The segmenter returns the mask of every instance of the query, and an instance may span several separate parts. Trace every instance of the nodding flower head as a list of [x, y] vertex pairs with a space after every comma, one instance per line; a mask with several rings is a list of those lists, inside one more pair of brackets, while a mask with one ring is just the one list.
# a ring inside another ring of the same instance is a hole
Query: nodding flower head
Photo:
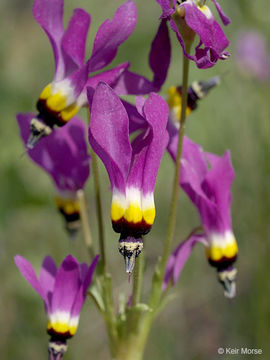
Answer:
[[49, 360], [61, 360], [67, 349], [67, 340], [75, 334], [78, 326], [80, 313], [83, 305], [86, 298], [87, 290], [91, 283], [93, 274], [95, 270], [98, 260], [97, 255], [90, 266], [84, 263], [80, 264], [73, 256], [69, 255], [66, 257], [58, 269], [52, 258], [48, 256], [44, 258], [41, 268], [39, 279], [38, 279], [32, 266], [25, 258], [18, 255], [15, 258], [15, 263], [24, 277], [43, 299], [48, 320], [47, 327], [47, 331], [50, 336], [49, 347]]
[[[197, 108], [197, 102], [205, 97], [209, 92], [209, 91], [220, 83], [220, 78], [217, 76], [205, 81], [194, 81], [188, 89], [187, 107], [186, 112], [187, 117], [191, 112]], [[180, 122], [181, 111], [182, 95], [182, 86], [171, 86], [167, 92], [167, 100], [170, 110], [170, 117], [172, 121], [176, 124]]]
[[[72, 235], [76, 233], [80, 225], [80, 216], [79, 207], [76, 194], [78, 190], [83, 189], [90, 174], [90, 157], [88, 154], [86, 139], [86, 127], [82, 120], [75, 116], [65, 127], [56, 130], [48, 137], [42, 139], [37, 147], [27, 150], [27, 154], [33, 161], [50, 175], [55, 185], [57, 193], [56, 200], [56, 206], [65, 219], [68, 232]], [[17, 119], [22, 139], [26, 146], [30, 132], [30, 124], [33, 118], [34, 114], [30, 113], [17, 114]]]
[[[183, 251], [189, 255], [194, 244], [199, 241], [204, 243], [206, 247], [206, 255], [209, 263], [217, 269], [218, 274], [218, 278], [224, 287], [224, 292], [227, 297], [233, 297], [235, 293], [236, 270], [233, 265], [237, 257], [238, 251], [238, 247], [232, 230], [231, 217], [231, 187], [234, 176], [234, 171], [231, 162], [229, 150], [221, 157], [214, 154], [203, 152], [200, 146], [185, 137], [183, 147], [183, 155], [181, 161], [181, 167], [180, 184], [183, 189], [197, 208], [199, 213], [204, 231], [200, 236], [192, 236], [186, 241], [186, 245], [179, 246], [175, 251], [174, 258], [182, 258]], [[176, 151], [177, 137], [174, 138], [169, 145], [169, 151], [175, 161], [176, 155]], [[174, 280], [179, 276], [180, 272], [175, 271]]]
[[[89, 14], [82, 9], [75, 9], [66, 30], [63, 26], [63, 0], [34, 0], [33, 14], [35, 19], [43, 29], [51, 42], [55, 61], [55, 73], [52, 82], [45, 86], [40, 95], [37, 104], [38, 113], [31, 125], [31, 136], [28, 142], [28, 147], [33, 148], [40, 138], [50, 134], [54, 126], [63, 126], [70, 121], [82, 106], [88, 105], [87, 101], [86, 88], [91, 88], [93, 93], [96, 86], [100, 81], [104, 81], [116, 89], [118, 94], [145, 94], [151, 91], [158, 91], [165, 80], [169, 64], [170, 52], [170, 46], [168, 40], [168, 32], [165, 26], [160, 27], [154, 40], [150, 54], [150, 65], [154, 73], [153, 82], [128, 70], [130, 65], [128, 62], [121, 64], [114, 68], [101, 72], [100, 71], [112, 62], [116, 55], [119, 46], [132, 34], [137, 22], [137, 10], [134, 1], [128, 1], [120, 6], [116, 11], [112, 20], [107, 19], [99, 28], [95, 37], [91, 56], [86, 62], [84, 61], [87, 36], [91, 19]], [[167, 47], [161, 64], [157, 60], [160, 56], [160, 47]]]
[[[200, 0], [187, 0], [183, 1], [157, 0], [162, 9], [162, 18], [167, 20], [175, 33], [183, 49], [184, 55], [191, 60], [195, 61], [198, 68], [202, 68], [205, 69], [213, 66], [219, 59], [223, 60], [228, 58], [229, 54], [228, 52], [224, 51], [228, 46], [229, 42], [220, 26], [213, 16], [211, 11], [205, 4], [206, 1]], [[221, 18], [222, 22], [226, 25], [230, 23], [230, 19], [225, 15], [220, 6], [216, 0], [212, 0]], [[193, 55], [188, 54], [186, 49], [187, 43], [192, 43], [196, 34], [199, 36], [199, 41], [195, 48], [195, 53]]]
[[129, 114], [121, 101], [111, 88], [106, 83], [100, 83], [95, 92], [92, 104], [89, 134], [89, 142], [106, 167], [111, 182], [112, 194], [111, 217], [114, 230], [120, 234], [119, 249], [126, 259], [126, 272], [131, 273], [134, 266], [134, 261], [143, 248], [142, 236], [148, 233], [154, 221], [155, 216], [154, 189], [159, 165], [168, 141], [168, 135], [166, 129], [168, 117], [168, 105], [158, 94], [152, 93], [146, 101], [143, 97], [137, 97], [136, 102], [138, 115], [146, 125], [135, 139], [131, 142], [129, 136], [130, 130], [129, 126], [131, 114]]

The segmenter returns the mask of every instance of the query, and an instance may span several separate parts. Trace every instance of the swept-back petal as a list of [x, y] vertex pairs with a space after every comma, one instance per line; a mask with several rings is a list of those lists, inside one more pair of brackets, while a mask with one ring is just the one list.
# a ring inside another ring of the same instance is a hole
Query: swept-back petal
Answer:
[[93, 98], [89, 131], [89, 141], [94, 150], [104, 163], [111, 181], [112, 188], [116, 187], [125, 194], [125, 185], [131, 157], [131, 148], [129, 140], [129, 121], [127, 113], [123, 105], [120, 100], [110, 87], [104, 83], [100, 83], [97, 87]]
[[56, 275], [52, 299], [51, 309], [52, 313], [63, 312], [70, 313], [73, 306], [81, 285], [80, 276], [80, 271], [79, 264], [75, 258], [71, 255], [68, 255], [64, 260], [60, 266]]
[[57, 271], [57, 267], [54, 261], [50, 256], [46, 256], [43, 261], [40, 271], [40, 283], [43, 289], [44, 293], [47, 298], [47, 303], [50, 309], [51, 302], [51, 298], [54, 287], [55, 279]]
[[[208, 68], [212, 66], [216, 63], [218, 59], [223, 59], [227, 58], [229, 54], [223, 50], [229, 45], [229, 42], [221, 27], [214, 18], [210, 11], [208, 15], [205, 14], [200, 10], [197, 7], [193, 2], [185, 2], [181, 4], [185, 9], [185, 20], [187, 24], [200, 38], [200, 44], [196, 47], [195, 56], [195, 60], [199, 68]], [[204, 48], [200, 48], [203, 43]]]
[[84, 61], [85, 53], [86, 41], [91, 19], [88, 13], [82, 9], [79, 8], [74, 10], [73, 14], [69, 22], [68, 27], [65, 32], [62, 41], [62, 46], [65, 62], [65, 73], [68, 74], [75, 70], [77, 68], [83, 65]]
[[168, 30], [166, 23], [166, 20], [162, 20], [151, 46], [151, 49], [149, 57], [149, 64], [153, 72], [153, 80], [151, 81], [143, 76], [137, 74], [130, 71], [125, 71], [117, 83], [114, 89], [118, 94], [122, 95], [131, 94], [136, 95], [147, 94], [153, 91], [157, 91], [158, 92], [166, 79], [167, 74], [170, 61], [171, 48]]
[[46, 33], [51, 43], [53, 50], [55, 61], [55, 79], [60, 80], [64, 75], [64, 66], [63, 57], [61, 51], [61, 40], [64, 32], [63, 25], [63, 14], [64, 0], [35, 0], [33, 7], [33, 14], [35, 19], [40, 25]]
[[126, 63], [121, 64], [116, 67], [106, 71], [102, 72], [91, 77], [87, 80], [86, 87], [88, 90], [88, 98], [90, 109], [92, 101], [91, 97], [91, 93], [93, 98], [95, 89], [100, 82], [105, 82], [118, 93], [120, 93], [115, 89], [118, 87], [118, 83], [123, 76], [124, 73], [126, 72], [130, 65], [129, 62], [124, 62]]
[[41, 296], [45, 303], [47, 303], [47, 299], [42, 287], [40, 283], [32, 266], [26, 259], [19, 255], [16, 255], [14, 258], [15, 263], [24, 277], [29, 283], [38, 293]]
[[163, 19], [160, 24], [156, 35], [152, 43], [149, 59], [149, 64], [154, 74], [153, 83], [156, 88], [157, 89], [153, 91], [159, 91], [166, 79], [168, 70], [170, 64], [171, 52], [171, 47], [169, 33], [167, 25], [167, 20]]
[[154, 83], [143, 76], [127, 70], [128, 71], [123, 72], [122, 76], [119, 79], [117, 83], [114, 87], [115, 92], [120, 95], [125, 95], [129, 94], [131, 95], [148, 94], [149, 92], [157, 90], [157, 88], [155, 84]]
[[173, 274], [173, 280], [174, 284], [176, 283], [186, 262], [191, 254], [192, 251], [194, 246], [199, 242], [205, 245], [206, 243], [204, 234], [195, 234], [197, 235], [193, 235], [189, 238], [180, 244], [175, 254], [175, 264]]
[[231, 22], [230, 18], [226, 15], [217, 1], [218, 0], [212, 0], [212, 1], [214, 4], [224, 25], [227, 25], [231, 23]]
[[207, 174], [208, 169], [207, 167], [207, 163], [200, 145], [196, 144], [186, 137], [184, 138], [183, 150], [181, 162], [180, 184], [182, 188], [186, 193], [199, 211], [201, 219], [206, 231], [212, 228], [218, 228], [223, 223], [215, 203], [205, 192], [202, 186], [204, 180]]
[[143, 109], [146, 121], [147, 121], [151, 129], [152, 133], [152, 141], [149, 147], [147, 152], [147, 156], [145, 162], [143, 182], [143, 193], [146, 194], [153, 191], [155, 185], [158, 169], [164, 152], [168, 142], [168, 134], [166, 129], [168, 118], [169, 110], [168, 106], [166, 102], [159, 94], [151, 93], [148, 98], [145, 102]]
[[231, 199], [231, 188], [234, 177], [234, 172], [231, 161], [230, 152], [228, 151], [221, 157], [214, 154], [208, 153], [206, 155], [211, 165], [211, 168], [208, 172], [202, 185], [203, 189], [208, 195], [215, 203], [222, 217], [225, 229], [231, 228], [231, 215], [230, 211]]
[[106, 66], [113, 60], [116, 55], [118, 47], [131, 35], [136, 25], [137, 19], [137, 11], [135, 3], [132, 1], [128, 1], [117, 9], [115, 13], [112, 22], [108, 19], [100, 26], [97, 32], [94, 42], [92, 54], [89, 60], [89, 71], [93, 72], [98, 70]]
[[159, 5], [161, 6], [162, 10], [162, 18], [166, 18], [170, 16], [171, 14], [175, 12], [176, 0], [173, 0], [173, 9], [171, 6], [171, 1], [169, 0], [156, 0]]
[[136, 107], [134, 105], [122, 100], [122, 102], [128, 114], [129, 118], [129, 130], [130, 134], [138, 130], [141, 130], [146, 128], [147, 127], [147, 123], [143, 117], [138, 111]]
[[87, 267], [87, 272], [86, 272], [81, 284], [80, 289], [75, 300], [71, 313], [71, 317], [75, 317], [79, 315], [85, 300], [87, 291], [89, 286], [90, 286], [92, 280], [93, 274], [95, 270], [99, 259], [99, 255], [97, 255], [94, 259], [92, 263], [88, 269], [88, 265]]
[[[72, 86], [73, 95], [72, 100], [75, 101], [83, 92], [86, 88], [86, 84], [88, 80], [89, 69], [88, 62], [81, 67], [77, 70], [69, 75], [69, 76], [65, 79], [69, 81], [71, 88]], [[81, 106], [86, 104], [82, 103]], [[85, 99], [85, 92], [84, 94], [83, 93]]]
[[127, 184], [128, 187], [134, 187], [138, 189], [143, 188], [143, 184], [145, 173], [145, 169], [146, 159], [148, 152], [149, 147], [152, 142], [153, 138], [153, 133], [148, 128], [134, 139], [132, 143], [132, 157], [130, 165], [130, 171], [128, 175], [128, 179]]
[[[198, 195], [204, 197], [205, 195], [201, 187], [203, 181], [207, 173], [207, 163], [205, 159], [203, 151], [200, 145], [197, 144], [192, 141], [185, 135], [183, 146], [181, 164], [181, 175], [180, 182], [182, 187], [188, 184], [189, 188], [188, 194], [193, 202], [196, 202]], [[176, 158], [177, 147], [177, 143], [175, 143], [175, 150], [174, 148], [175, 158]]]
[[[201, 188], [201, 185], [207, 173], [207, 163], [201, 146], [195, 143], [185, 136], [183, 142], [183, 146], [181, 162], [181, 173], [180, 184], [185, 190], [192, 201], [196, 204], [199, 199], [198, 196], [199, 195], [203, 197], [206, 196]], [[169, 119], [167, 128], [169, 133], [170, 139], [168, 146], [168, 150], [173, 160], [176, 161], [177, 150], [178, 144], [178, 131], [171, 119]]]
[[170, 256], [166, 265], [165, 275], [163, 282], [163, 291], [167, 288], [169, 282], [172, 280], [173, 284], [175, 285], [188, 259], [191, 254], [193, 247], [199, 242], [205, 244], [205, 234], [197, 234], [191, 236], [187, 239], [179, 244], [178, 246]]
[[[67, 190], [74, 191], [84, 187], [89, 175], [89, 164], [90, 158], [87, 152], [87, 147], [85, 138], [86, 132], [86, 128], [83, 122], [77, 117], [75, 117], [63, 127], [52, 132], [50, 136], [41, 139], [39, 144], [32, 149], [27, 151], [27, 153], [32, 160], [50, 174], [59, 190], [63, 191]], [[29, 113], [22, 113], [17, 115], [17, 119], [20, 129], [21, 137], [26, 145], [30, 132], [30, 127], [31, 119], [35, 118], [35, 114]]]

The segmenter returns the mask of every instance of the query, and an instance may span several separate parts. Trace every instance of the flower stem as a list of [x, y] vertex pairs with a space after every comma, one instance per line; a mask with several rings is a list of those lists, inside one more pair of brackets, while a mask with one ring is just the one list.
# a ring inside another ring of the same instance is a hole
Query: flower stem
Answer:
[[109, 274], [105, 274], [103, 280], [103, 296], [105, 307], [105, 322], [107, 326], [108, 335], [109, 339], [111, 356], [114, 360], [116, 358], [117, 350], [118, 336], [116, 323], [116, 319], [113, 300], [112, 295], [111, 281], [111, 277]]
[[137, 259], [135, 266], [133, 277], [133, 287], [132, 302], [132, 306], [134, 306], [140, 303], [142, 286], [143, 278], [144, 258], [143, 252]]
[[[106, 271], [106, 262], [105, 245], [104, 226], [102, 208], [100, 189], [99, 173], [98, 168], [98, 164], [97, 157], [95, 153], [91, 147], [91, 156], [92, 160], [91, 164], [93, 173], [94, 181], [95, 198], [97, 213], [98, 227], [99, 243], [100, 253], [101, 257], [100, 266], [104, 275], [105, 275]], [[88, 122], [90, 125], [90, 111], [88, 107], [87, 109], [87, 114]]]
[[97, 211], [98, 229], [99, 239], [99, 243], [101, 258], [101, 264], [103, 271], [104, 275], [106, 271], [106, 257], [105, 250], [104, 231], [104, 227], [103, 218], [102, 207], [100, 189], [98, 166], [97, 157], [93, 150], [91, 148], [92, 166], [93, 176], [94, 178], [95, 196]]
[[91, 259], [94, 259], [95, 253], [93, 247], [92, 237], [89, 223], [87, 210], [85, 194], [83, 190], [81, 189], [77, 191], [77, 197], [79, 205], [82, 228], [84, 240]]
[[[160, 270], [162, 278], [163, 279], [167, 261], [169, 256], [172, 241], [174, 235], [176, 218], [178, 197], [179, 188], [180, 170], [180, 164], [182, 153], [183, 143], [185, 131], [186, 117], [187, 102], [188, 94], [188, 80], [189, 64], [189, 60], [183, 55], [183, 63], [182, 86], [181, 113], [180, 120], [180, 126], [178, 136], [178, 144], [176, 161], [174, 181], [173, 184], [173, 188], [171, 205], [169, 223], [167, 235], [163, 254], [161, 262]], [[186, 44], [186, 51], [189, 52], [190, 48], [190, 44]]]

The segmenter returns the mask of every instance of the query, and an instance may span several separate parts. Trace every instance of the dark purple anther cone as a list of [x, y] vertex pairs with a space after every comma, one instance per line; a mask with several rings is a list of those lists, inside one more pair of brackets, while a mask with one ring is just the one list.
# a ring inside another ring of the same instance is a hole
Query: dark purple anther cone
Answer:
[[121, 234], [119, 241], [119, 251], [124, 257], [126, 272], [126, 273], [130, 274], [133, 270], [135, 265], [136, 258], [141, 252], [143, 248], [143, 242], [141, 238], [136, 238], [131, 236], [125, 237], [124, 238]]
[[40, 139], [51, 134], [52, 130], [49, 126], [48, 126], [42, 121], [38, 118], [32, 118], [30, 124], [30, 133], [28, 138], [26, 142], [26, 147], [29, 149], [33, 149], [35, 145], [39, 142]]
[[51, 360], [59, 360], [63, 359], [63, 356], [64, 354], [67, 350], [67, 344], [65, 340], [54, 340], [52, 337], [50, 341], [49, 340], [48, 349], [49, 355], [48, 359]]
[[233, 266], [231, 265], [225, 269], [218, 271], [218, 279], [219, 281], [222, 285], [224, 289], [224, 294], [226, 297], [231, 299], [231, 298], [235, 297], [236, 293], [236, 287], [237, 269]]
[[215, 76], [206, 81], [202, 81], [194, 82], [191, 87], [195, 93], [198, 98], [201, 99], [205, 97], [209, 92], [211, 89], [220, 84], [220, 80], [219, 76]]

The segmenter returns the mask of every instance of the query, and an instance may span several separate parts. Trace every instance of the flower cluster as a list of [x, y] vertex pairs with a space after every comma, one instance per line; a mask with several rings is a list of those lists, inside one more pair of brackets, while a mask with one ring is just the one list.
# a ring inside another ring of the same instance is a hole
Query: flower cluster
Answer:
[[[74, 234], [78, 230], [80, 223], [80, 216], [79, 205], [77, 199], [77, 191], [83, 189], [89, 176], [90, 170], [89, 164], [90, 160], [87, 149], [86, 138], [86, 127], [82, 120], [75, 116], [66, 126], [54, 132], [49, 136], [40, 140], [39, 146], [37, 146], [33, 149], [29, 149], [27, 153], [31, 159], [51, 176], [55, 185], [57, 194], [55, 199], [57, 207], [64, 217], [66, 221], [66, 227], [70, 234]], [[17, 115], [17, 119], [21, 136], [26, 145], [30, 132], [30, 126], [33, 115], [32, 113], [23, 113]]]
[[[76, 113], [83, 107], [88, 107], [90, 115], [88, 136], [94, 166], [97, 155], [103, 163], [110, 179], [112, 195], [111, 210], [111, 220], [114, 231], [119, 234], [119, 251], [124, 256], [126, 273], [132, 273], [136, 259], [143, 249], [143, 237], [149, 233], [155, 219], [154, 189], [161, 160], [166, 149], [176, 163], [175, 191], [179, 185], [197, 208], [202, 226], [178, 246], [169, 258], [165, 250], [162, 261], [163, 267], [158, 274], [160, 297], [162, 292], [171, 281], [175, 284], [195, 244], [201, 242], [206, 248], [208, 262], [217, 269], [219, 280], [224, 287], [226, 296], [231, 297], [235, 295], [236, 270], [233, 265], [237, 257], [238, 250], [231, 223], [231, 187], [234, 176], [229, 150], [221, 157], [204, 151], [181, 132], [184, 118], [197, 108], [198, 101], [204, 98], [220, 81], [218, 75], [206, 81], [196, 81], [188, 88], [186, 80], [182, 86], [173, 86], [169, 88], [166, 101], [158, 93], [166, 79], [171, 55], [168, 22], [183, 48], [184, 64], [189, 60], [195, 61], [198, 68], [206, 69], [213, 66], [219, 60], [227, 59], [229, 55], [225, 50], [229, 43], [222, 29], [203, 0], [156, 0], [162, 9], [161, 19], [149, 53], [149, 65], [153, 74], [152, 81], [129, 70], [130, 63], [126, 62], [108, 70], [104, 70], [116, 57], [119, 46], [129, 38], [137, 23], [137, 10], [134, 1], [127, 1], [117, 9], [112, 20], [107, 19], [98, 29], [94, 41], [91, 56], [85, 61], [86, 40], [91, 20], [90, 16], [84, 9], [75, 9], [66, 29], [63, 26], [63, 0], [34, 0], [33, 14], [35, 19], [46, 33], [52, 46], [55, 62], [55, 71], [53, 79], [42, 91], [37, 102], [37, 113], [19, 113], [17, 119], [21, 136], [29, 157], [51, 176], [57, 190], [56, 205], [65, 218], [68, 231], [72, 234], [78, 229], [81, 210], [77, 200], [78, 191], [84, 189], [90, 173], [90, 159], [86, 137], [87, 128]], [[98, 260], [96, 255], [91, 265], [79, 264], [73, 256], [67, 255], [58, 270], [51, 256], [44, 259], [38, 280], [31, 264], [18, 254], [14, 260], [22, 274], [43, 299], [48, 319], [47, 331], [51, 338], [49, 345], [49, 358], [61, 360], [67, 348], [66, 341], [76, 333], [80, 312]], [[106, 314], [109, 294], [100, 282], [108, 279], [105, 269], [104, 242], [101, 247], [103, 273], [97, 289], [106, 292], [106, 301], [100, 306], [109, 327], [112, 305]], [[212, 0], [224, 25], [230, 22], [216, 0]], [[136, 106], [118, 96], [136, 94]], [[193, 55], [189, 51], [196, 34], [200, 37]], [[98, 215], [103, 216], [100, 205]], [[180, 176], [177, 170], [180, 166]]]

